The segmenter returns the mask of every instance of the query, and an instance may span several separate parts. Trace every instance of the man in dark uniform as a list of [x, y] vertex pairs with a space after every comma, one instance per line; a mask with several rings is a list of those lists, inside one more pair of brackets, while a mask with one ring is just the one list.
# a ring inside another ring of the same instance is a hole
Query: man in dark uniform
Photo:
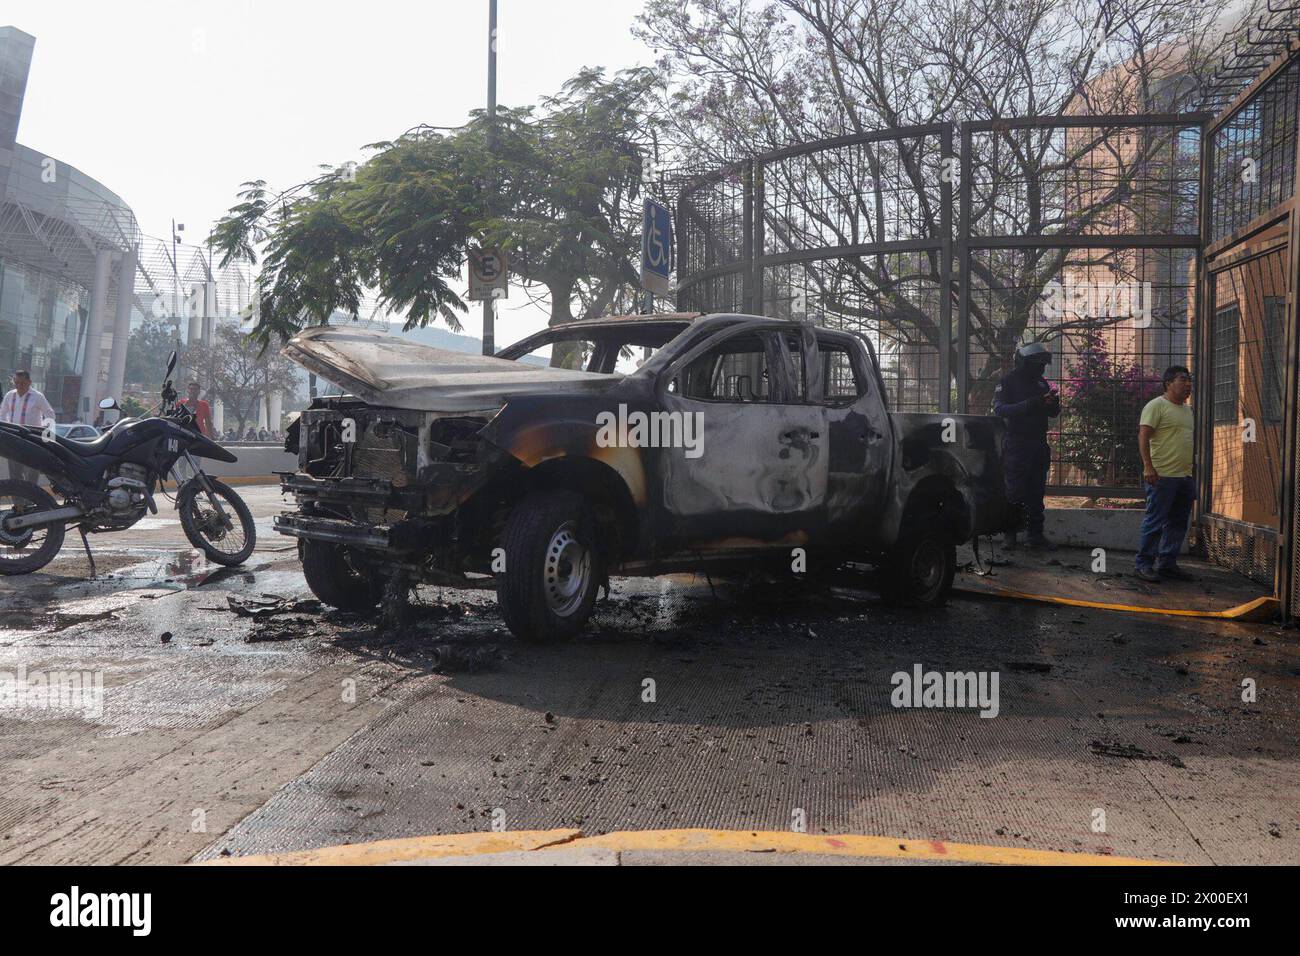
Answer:
[[[1027, 545], [1032, 548], [1055, 551], [1055, 546], [1044, 537], [1044, 495], [1051, 454], [1046, 439], [1049, 421], [1060, 413], [1059, 397], [1044, 377], [1044, 370], [1051, 360], [1050, 350], [1044, 345], [1035, 341], [1016, 350], [1013, 370], [1002, 378], [994, 394], [994, 413], [1006, 421], [1006, 431], [1003, 442], [1003, 461], [1008, 502], [1022, 506], [1027, 517]], [[1016, 532], [1006, 532], [1004, 546], [1009, 550], [1018, 547]]]

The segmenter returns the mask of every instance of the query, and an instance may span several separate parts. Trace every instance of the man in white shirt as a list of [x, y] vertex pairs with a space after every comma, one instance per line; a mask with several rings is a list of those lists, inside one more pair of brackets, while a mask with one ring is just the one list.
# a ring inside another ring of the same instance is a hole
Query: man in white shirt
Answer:
[[[0, 421], [40, 428], [55, 420], [55, 411], [43, 394], [32, 387], [32, 381], [28, 370], [20, 369], [13, 374], [13, 387], [0, 401]], [[9, 477], [13, 479], [39, 483], [40, 472], [27, 468], [14, 461], [8, 461]]]

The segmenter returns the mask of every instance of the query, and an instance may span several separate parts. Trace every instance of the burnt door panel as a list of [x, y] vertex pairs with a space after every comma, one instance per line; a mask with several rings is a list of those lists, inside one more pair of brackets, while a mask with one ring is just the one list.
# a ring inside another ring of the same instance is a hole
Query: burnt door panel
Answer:
[[670, 548], [713, 551], [806, 544], [819, 536], [824, 525], [829, 440], [825, 407], [797, 401], [796, 386], [789, 373], [789, 357], [775, 333], [749, 331], [725, 336], [682, 368], [663, 397], [665, 412], [691, 418], [702, 439], [696, 455], [686, 454], [684, 449], [665, 448], [658, 451], [662, 507], [669, 530], [665, 543]]
[[827, 517], [831, 534], [838, 539], [860, 537], [861, 524], [883, 511], [892, 463], [893, 441], [887, 412], [880, 397], [872, 386], [872, 379], [855, 344], [836, 337], [819, 338], [819, 359], [823, 371], [824, 393], [823, 400], [827, 408], [830, 441], [828, 471]]

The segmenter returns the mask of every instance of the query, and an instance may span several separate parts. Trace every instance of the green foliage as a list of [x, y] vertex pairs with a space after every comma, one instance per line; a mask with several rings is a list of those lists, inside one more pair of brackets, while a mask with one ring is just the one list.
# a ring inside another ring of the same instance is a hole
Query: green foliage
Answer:
[[152, 388], [161, 384], [171, 350], [179, 348], [176, 325], [169, 321], [146, 315], [142, 323], [129, 334], [125, 366], [125, 382], [139, 384]]
[[1059, 443], [1062, 464], [1075, 466], [1094, 483], [1120, 485], [1131, 481], [1141, 473], [1137, 438], [1138, 422], [1142, 406], [1160, 391], [1159, 376], [1138, 364], [1112, 359], [1099, 331], [1089, 329], [1080, 335], [1081, 345], [1074, 360], [1067, 365], [1062, 392], [1062, 416]]
[[121, 411], [121, 417], [128, 417], [137, 418], [144, 417], [148, 414], [149, 410], [143, 403], [129, 396], [122, 398], [119, 402], [119, 407]]
[[246, 422], [257, 420], [257, 402], [266, 394], [276, 391], [291, 397], [298, 389], [298, 373], [295, 365], [277, 351], [263, 349], [258, 341], [232, 324], [218, 324], [211, 345], [196, 344], [185, 352], [185, 366], [193, 369], [204, 390], [204, 397], [210, 401], [221, 400], [224, 406], [227, 427], [234, 423], [242, 435]]
[[584, 315], [601, 315], [614, 301], [629, 299], [640, 277], [633, 265], [639, 234], [638, 198], [644, 158], [652, 153], [655, 131], [645, 112], [655, 82], [648, 70], [627, 71], [608, 80], [601, 70], [585, 70], [537, 107], [499, 109], [495, 120], [477, 111], [465, 126], [449, 132], [418, 126], [392, 141], [371, 144], [372, 155], [364, 164], [324, 170], [319, 177], [274, 195], [262, 180], [246, 183], [237, 203], [215, 226], [210, 239], [223, 264], [239, 259], [255, 262], [258, 248], [265, 251], [258, 278], [259, 306], [253, 337], [262, 347], [340, 312], [356, 318], [367, 290], [377, 291], [381, 306], [404, 314], [408, 328], [440, 320], [458, 331], [466, 304], [456, 290], [468, 251], [476, 245], [506, 249], [512, 274], [524, 283], [543, 286], [551, 299], [552, 322], [569, 320], [575, 299]]
[[451, 137], [431, 130], [418, 130], [391, 143], [379, 144], [379, 152], [357, 170], [356, 181], [346, 193], [345, 213], [369, 248], [365, 282], [380, 289], [386, 303], [407, 317], [407, 327], [424, 326], [440, 317], [455, 331], [461, 327], [457, 312], [467, 308], [448, 280], [458, 277], [479, 204], [478, 189], [474, 181], [475, 148], [462, 137]]

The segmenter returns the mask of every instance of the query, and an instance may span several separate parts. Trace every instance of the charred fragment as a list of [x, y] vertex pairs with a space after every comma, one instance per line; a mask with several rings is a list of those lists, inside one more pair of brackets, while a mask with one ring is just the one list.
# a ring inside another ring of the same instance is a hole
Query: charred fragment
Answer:
[[[612, 574], [652, 574], [681, 569], [750, 569], [757, 561], [789, 566], [792, 548], [804, 548], [817, 562], [870, 561], [880, 566], [886, 595], [904, 604], [941, 601], [951, 583], [955, 545], [1004, 521], [998, 420], [984, 417], [890, 414], [871, 343], [850, 333], [745, 315], [676, 315], [593, 320], [548, 329], [490, 358], [446, 352], [375, 333], [320, 327], [297, 336], [285, 350], [290, 357], [354, 394], [315, 401], [293, 426], [287, 445], [299, 455], [298, 471], [281, 477], [299, 508], [276, 519], [277, 530], [299, 539], [307, 581], [325, 602], [376, 605], [394, 579], [496, 589], [508, 626], [526, 639], [555, 639], [575, 633], [589, 616], [597, 589]], [[548, 347], [583, 360], [581, 369], [541, 366], [530, 354]]]

